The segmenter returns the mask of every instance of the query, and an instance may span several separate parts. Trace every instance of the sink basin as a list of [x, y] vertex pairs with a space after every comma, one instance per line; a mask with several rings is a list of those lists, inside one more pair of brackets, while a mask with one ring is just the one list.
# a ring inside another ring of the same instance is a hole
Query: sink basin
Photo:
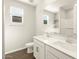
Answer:
[[69, 51], [71, 51], [76, 52], [77, 48], [76, 50], [76, 44], [70, 44], [66, 42], [58, 41], [57, 41], [53, 43], [53, 45], [58, 46]]

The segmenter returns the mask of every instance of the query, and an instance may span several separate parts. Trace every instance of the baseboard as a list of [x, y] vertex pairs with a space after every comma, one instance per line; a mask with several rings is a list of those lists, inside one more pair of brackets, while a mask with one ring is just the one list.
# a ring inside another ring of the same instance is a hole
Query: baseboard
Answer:
[[26, 49], [26, 47], [22, 47], [24, 48], [21, 48], [14, 50], [6, 52], [5, 53], [5, 54], [9, 54], [20, 50]]

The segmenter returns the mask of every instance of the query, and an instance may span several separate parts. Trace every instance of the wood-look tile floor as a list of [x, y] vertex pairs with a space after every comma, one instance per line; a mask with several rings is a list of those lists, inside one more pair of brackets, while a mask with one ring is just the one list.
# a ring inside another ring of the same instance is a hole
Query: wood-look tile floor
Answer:
[[26, 49], [22, 50], [12, 53], [8, 54], [5, 55], [5, 59], [35, 59], [33, 55], [33, 53], [26, 53]]

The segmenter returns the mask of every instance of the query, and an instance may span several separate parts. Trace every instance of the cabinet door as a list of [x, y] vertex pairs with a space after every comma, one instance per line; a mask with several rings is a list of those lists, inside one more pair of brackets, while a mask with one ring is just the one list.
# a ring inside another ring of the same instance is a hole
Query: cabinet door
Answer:
[[58, 57], [49, 51], [47, 49], [46, 55], [46, 59], [60, 59]]
[[53, 53], [53, 49], [52, 51], [47, 45], [46, 47], [46, 59], [59, 59], [55, 53]]
[[[54, 58], [57, 59], [76, 59], [71, 57], [70, 56], [65, 54], [66, 53], [61, 52], [58, 50], [52, 47], [48, 46], [46, 46], [46, 54], [47, 56], [51, 54], [52, 55], [52, 59]], [[47, 58], [49, 57], [46, 58], [49, 59], [51, 57]]]
[[36, 59], [40, 59], [39, 55], [40, 53], [40, 48], [38, 44], [36, 43], [34, 43], [34, 55]]
[[73, 58], [67, 55], [63, 54], [62, 53], [59, 59], [76, 59], [74, 58]]
[[36, 59], [44, 59], [44, 44], [41, 42], [35, 39], [34, 40], [34, 55]]

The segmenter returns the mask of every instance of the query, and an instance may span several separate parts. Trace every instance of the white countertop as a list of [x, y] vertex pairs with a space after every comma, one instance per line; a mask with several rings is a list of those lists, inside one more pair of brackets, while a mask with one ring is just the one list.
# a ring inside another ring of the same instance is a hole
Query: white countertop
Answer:
[[[77, 52], [76, 49], [76, 45], [74, 44], [70, 44], [62, 45], [67, 42], [65, 42], [66, 38], [65, 37], [59, 36], [54, 35], [54, 38], [50, 38], [43, 36], [40, 35], [32, 37], [44, 43], [45, 44], [57, 49], [58, 50], [72, 57], [77, 58], [77, 54], [76, 56]], [[66, 48], [63, 47], [64, 45], [65, 47]], [[61, 44], [60, 45], [60, 43], [61, 43]]]

